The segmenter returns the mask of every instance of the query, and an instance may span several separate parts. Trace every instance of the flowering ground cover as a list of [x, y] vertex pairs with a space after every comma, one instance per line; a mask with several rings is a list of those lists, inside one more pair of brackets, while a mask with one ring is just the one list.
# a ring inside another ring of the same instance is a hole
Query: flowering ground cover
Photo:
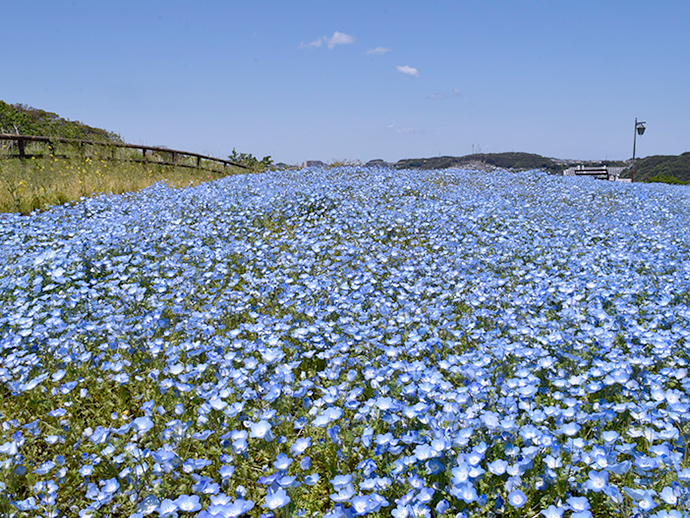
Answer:
[[690, 499], [688, 338], [690, 334], [690, 191], [683, 187], [613, 183], [549, 176], [539, 172], [405, 171], [344, 167], [235, 176], [179, 191], [159, 183], [137, 194], [98, 197], [30, 216], [4, 215], [0, 220], [0, 516], [236, 517], [241, 516], [508, 516], [584, 518], [591, 516], [687, 517]]

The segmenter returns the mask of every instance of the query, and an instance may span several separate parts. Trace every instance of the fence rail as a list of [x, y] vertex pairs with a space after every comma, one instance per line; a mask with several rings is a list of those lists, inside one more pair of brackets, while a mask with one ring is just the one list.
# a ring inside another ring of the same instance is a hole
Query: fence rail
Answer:
[[[223, 172], [209, 167], [207, 163], [222, 164], [224, 170], [229, 166], [238, 167], [248, 169], [246, 165], [227, 160], [196, 153], [160, 147], [121, 143], [105, 142], [58, 137], [26, 135], [0, 134], [0, 141], [12, 141], [16, 143], [17, 153], [9, 154], [0, 154], [0, 157], [25, 159], [32, 158], [41, 158], [46, 155], [27, 153], [27, 143], [34, 142], [46, 144], [50, 150], [49, 156], [59, 156], [64, 158], [65, 155], [55, 155], [55, 145], [59, 143], [77, 146], [82, 150], [87, 146], [94, 146], [112, 150], [111, 155], [107, 159], [114, 160], [195, 168], [218, 173]], [[123, 158], [115, 156], [114, 149], [128, 149], [141, 151], [141, 158], [127, 157]], [[161, 154], [166, 157], [170, 157], [169, 161], [156, 159], [155, 153]], [[184, 158], [191, 158], [193, 163], [183, 163]]]

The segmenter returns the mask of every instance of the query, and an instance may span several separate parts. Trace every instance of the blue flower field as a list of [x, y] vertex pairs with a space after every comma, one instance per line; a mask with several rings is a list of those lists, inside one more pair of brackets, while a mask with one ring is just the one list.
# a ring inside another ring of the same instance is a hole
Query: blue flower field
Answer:
[[539, 172], [420, 171], [343, 167], [237, 175], [184, 190], [157, 184], [136, 194], [96, 197], [28, 216], [3, 214], [0, 226], [0, 517], [355, 517], [685, 517], [690, 516], [690, 377], [688, 373], [690, 326], [690, 191], [685, 187], [608, 182], [552, 176]]

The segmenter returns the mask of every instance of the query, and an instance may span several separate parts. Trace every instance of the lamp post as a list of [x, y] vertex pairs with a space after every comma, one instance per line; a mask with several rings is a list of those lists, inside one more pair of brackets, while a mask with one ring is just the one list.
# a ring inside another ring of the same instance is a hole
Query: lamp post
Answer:
[[631, 182], [634, 182], [635, 154], [636, 148], [636, 137], [639, 133], [639, 135], [643, 135], [646, 129], [644, 125], [645, 121], [638, 122], [637, 118], [635, 118], [635, 124], [634, 139], [632, 160], [631, 175]]

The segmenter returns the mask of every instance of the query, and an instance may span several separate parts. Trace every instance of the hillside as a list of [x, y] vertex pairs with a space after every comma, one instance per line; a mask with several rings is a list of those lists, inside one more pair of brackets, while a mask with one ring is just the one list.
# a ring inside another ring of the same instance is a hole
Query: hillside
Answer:
[[396, 168], [427, 169], [432, 169], [482, 165], [504, 169], [516, 169], [521, 170], [540, 169], [555, 173], [561, 172], [565, 167], [549, 158], [536, 154], [521, 152], [508, 152], [504, 153], [486, 153], [472, 154], [458, 157], [446, 156], [427, 158], [403, 159], [395, 164]]
[[[635, 181], [653, 181], [658, 178], [671, 177], [682, 182], [690, 182], [690, 152], [686, 152], [680, 155], [655, 155], [636, 160], [635, 169]], [[629, 177], [629, 169], [625, 174]]]
[[99, 141], [122, 142], [121, 137], [113, 132], [89, 126], [78, 121], [71, 121], [63, 118], [54, 113], [21, 104], [10, 104], [0, 101], [0, 133], [10, 133], [15, 134], [52, 136]]

